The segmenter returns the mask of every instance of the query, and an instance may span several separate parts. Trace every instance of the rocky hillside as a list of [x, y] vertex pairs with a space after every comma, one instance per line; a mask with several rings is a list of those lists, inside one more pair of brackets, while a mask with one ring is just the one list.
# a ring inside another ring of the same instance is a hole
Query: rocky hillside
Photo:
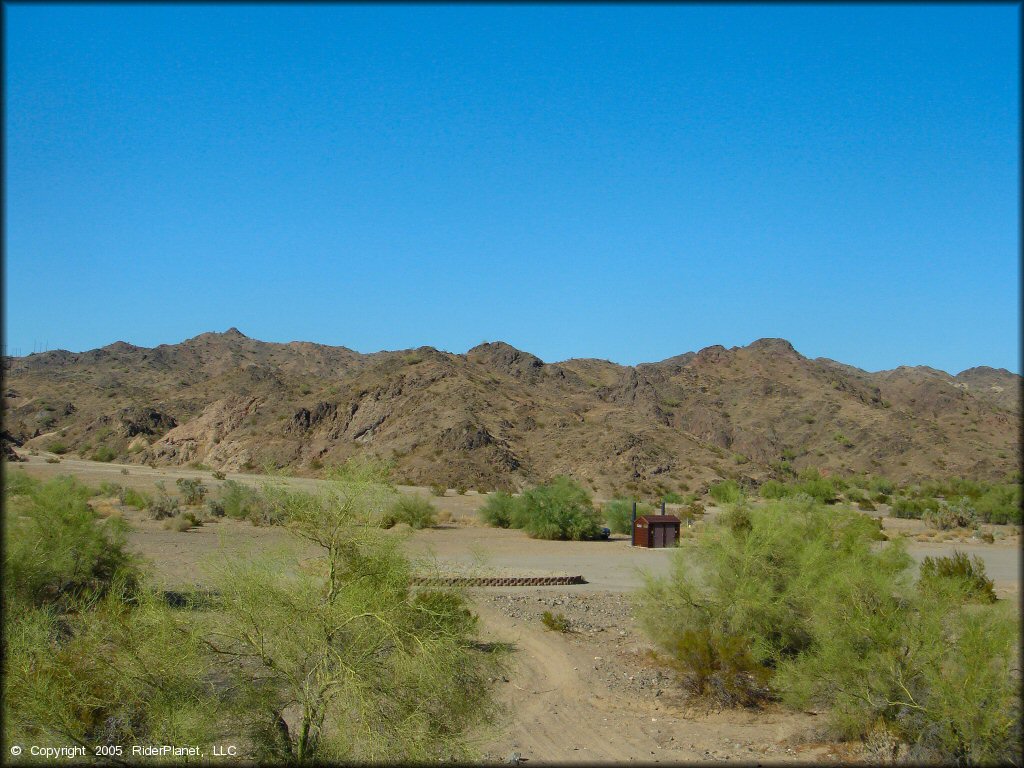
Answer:
[[149, 349], [120, 342], [84, 353], [57, 351], [4, 360], [4, 444], [21, 444], [20, 450], [72, 451], [90, 457], [160, 465], [199, 463], [223, 470], [285, 468], [310, 475], [363, 451], [395, 460], [397, 478], [414, 484], [442, 483], [473, 488], [517, 487], [562, 473], [573, 475], [601, 493], [699, 490], [720, 477], [757, 481], [813, 465], [834, 472], [873, 472], [904, 479], [952, 474], [999, 480], [1019, 466], [1019, 376], [1004, 370], [976, 367], [955, 376], [929, 368], [907, 367], [872, 373], [823, 358], [805, 359], [785, 340], [765, 339], [733, 349], [716, 346], [633, 368], [589, 358], [550, 363], [498, 341], [456, 355], [429, 348], [369, 354], [304, 342], [281, 344], [256, 341], [233, 329]]

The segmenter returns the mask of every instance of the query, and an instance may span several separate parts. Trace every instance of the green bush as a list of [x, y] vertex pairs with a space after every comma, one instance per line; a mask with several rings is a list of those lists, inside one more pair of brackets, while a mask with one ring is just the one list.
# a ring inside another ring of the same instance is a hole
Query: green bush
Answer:
[[489, 525], [494, 527], [507, 528], [511, 527], [514, 510], [518, 502], [515, 498], [502, 491], [497, 491], [488, 496], [486, 503], [479, 509], [479, 515], [482, 521]]
[[769, 670], [751, 657], [746, 640], [743, 636], [725, 634], [705, 626], [697, 629], [686, 629], [666, 639], [663, 648], [682, 688], [693, 696], [708, 698], [727, 706], [753, 706], [771, 697], [768, 686]]
[[67, 445], [59, 441], [52, 441], [46, 445], [46, 450], [57, 455], [62, 455], [67, 453], [69, 449]]
[[897, 518], [914, 519], [922, 519], [926, 513], [933, 512], [937, 512], [939, 508], [939, 501], [933, 498], [917, 498], [899, 497], [892, 502], [891, 507], [892, 514]]
[[811, 468], [801, 473], [799, 481], [792, 486], [795, 493], [803, 493], [823, 503], [830, 504], [838, 500], [837, 478], [823, 477], [817, 469]]
[[247, 520], [256, 525], [266, 525], [277, 524], [283, 521], [283, 517], [279, 512], [274, 510], [273, 506], [264, 494], [255, 489], [234, 480], [226, 480], [221, 487], [221, 496], [220, 500], [223, 506], [225, 515], [234, 519]]
[[23, 605], [67, 604], [71, 601], [102, 594], [116, 577], [134, 584], [138, 577], [135, 559], [125, 550], [127, 526], [116, 517], [101, 521], [87, 502], [92, 492], [69, 477], [60, 477], [46, 482], [18, 483], [14, 489], [6, 487], [5, 527], [4, 592], [8, 599]]
[[[613, 533], [631, 535], [632, 531], [633, 499], [616, 498], [606, 502], [602, 508], [605, 523]], [[637, 504], [637, 516], [652, 514], [654, 509], [648, 504]]]
[[770, 479], [764, 482], [760, 487], [759, 492], [761, 497], [767, 499], [775, 500], [787, 497], [793, 495], [793, 491], [788, 484], [775, 480]]
[[589, 493], [568, 477], [560, 476], [547, 484], [534, 487], [525, 491], [513, 508], [511, 527], [522, 528], [530, 537], [543, 539], [584, 540], [599, 538], [601, 532], [600, 513], [593, 508]]
[[[219, 470], [214, 470], [212, 473], [213, 478], [219, 480], [226, 480], [226, 475], [223, 471]], [[314, 469], [318, 469], [321, 467], [317, 467]]]
[[[393, 499], [385, 481], [349, 478], [321, 496], [273, 490], [273, 503], [287, 510], [288, 529], [306, 541], [321, 545], [323, 555], [300, 566], [291, 559], [233, 559], [222, 562], [216, 583], [224, 606], [216, 615], [216, 633], [210, 640], [222, 658], [236, 658], [230, 681], [253, 706], [249, 732], [260, 747], [256, 762], [332, 764], [379, 763], [423, 763], [465, 759], [468, 750], [464, 734], [488, 716], [491, 691], [486, 678], [494, 672], [489, 652], [473, 641], [475, 618], [459, 595], [446, 590], [421, 591], [411, 588], [412, 568], [394, 537], [381, 536], [374, 523]], [[296, 713], [283, 729], [285, 711]]]
[[662, 501], [667, 504], [676, 504], [683, 503], [683, 499], [682, 495], [676, 492], [670, 491], [663, 494], [661, 500]]
[[542, 615], [541, 620], [545, 627], [550, 630], [562, 633], [568, 633], [571, 629], [570, 621], [561, 612], [556, 615], [549, 611], [544, 611]]
[[186, 505], [197, 505], [202, 504], [207, 492], [205, 485], [199, 479], [179, 478], [176, 483], [183, 500]]
[[148, 508], [151, 515], [154, 520], [162, 520], [176, 516], [180, 510], [180, 503], [178, 498], [169, 496], [165, 493], [161, 493], [156, 498], [152, 500]]
[[1021, 488], [1020, 484], [1006, 484], [991, 486], [975, 500], [974, 504], [979, 520], [993, 524], [1015, 524], [1020, 525], [1022, 521]]
[[3, 488], [8, 497], [29, 494], [40, 485], [40, 481], [32, 477], [22, 470], [12, 469], [8, 463], [4, 462], [2, 465], [3, 477]]
[[196, 627], [162, 603], [156, 595], [140, 590], [126, 591], [115, 581], [104, 600], [92, 601], [76, 613], [57, 616], [52, 611], [33, 609], [5, 619], [4, 742], [63, 745], [86, 744], [194, 744], [215, 742], [230, 736], [231, 721], [221, 716], [226, 708], [209, 687], [210, 664]]
[[921, 516], [925, 523], [940, 530], [967, 527], [975, 523], [977, 518], [975, 511], [968, 497], [962, 497], [957, 502], [949, 503], [944, 500], [940, 501], [936, 510], [928, 510]]
[[215, 499], [208, 499], [206, 502], [206, 511], [208, 515], [215, 518], [224, 517], [226, 513], [223, 502]]
[[122, 488], [118, 494], [119, 501], [122, 505], [129, 506], [142, 510], [148, 509], [152, 502], [152, 497], [145, 493], [131, 488]]
[[952, 556], [933, 558], [927, 555], [922, 562], [920, 569], [919, 588], [933, 591], [938, 580], [950, 582], [963, 592], [965, 599], [986, 603], [993, 603], [997, 600], [993, 587], [993, 581], [987, 577], [984, 562], [976, 555], [972, 558], [961, 552], [955, 551]]
[[428, 499], [418, 496], [407, 496], [403, 495], [397, 498], [382, 519], [383, 527], [390, 528], [399, 523], [404, 523], [415, 529], [420, 529], [437, 525], [437, 509]]
[[447, 486], [443, 484], [437, 483], [432, 483], [430, 486], [431, 493], [435, 496], [440, 497], [444, 497], [447, 491]]
[[725, 480], [710, 487], [709, 493], [714, 500], [721, 504], [729, 504], [738, 502], [744, 494], [735, 480]]
[[106, 445], [99, 445], [91, 456], [92, 461], [105, 462], [111, 462], [117, 456], [117, 452], [112, 448]]
[[929, 565], [915, 590], [909, 576], [910, 561], [900, 540], [875, 550], [878, 522], [845, 507], [829, 507], [803, 496], [767, 504], [763, 509], [736, 504], [728, 512], [747, 524], [707, 525], [684, 555], [676, 555], [671, 576], [648, 579], [636, 612], [660, 651], [669, 656], [694, 690], [726, 702], [741, 703], [748, 691], [760, 695], [754, 669], [767, 681], [769, 692], [795, 708], [825, 708], [833, 737], [865, 738], [879, 727], [894, 735], [913, 762], [1021, 762], [1019, 680], [1011, 670], [1016, 667], [1020, 620], [1007, 605], [965, 605], [965, 594], [985, 595], [978, 564]]

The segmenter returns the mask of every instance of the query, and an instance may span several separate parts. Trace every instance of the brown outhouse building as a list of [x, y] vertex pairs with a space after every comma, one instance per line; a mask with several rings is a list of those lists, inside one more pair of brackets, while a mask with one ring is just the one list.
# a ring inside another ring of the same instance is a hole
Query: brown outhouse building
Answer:
[[633, 532], [633, 545], [638, 547], [655, 548], [673, 547], [677, 545], [680, 533], [680, 519], [674, 515], [648, 515], [636, 517]]

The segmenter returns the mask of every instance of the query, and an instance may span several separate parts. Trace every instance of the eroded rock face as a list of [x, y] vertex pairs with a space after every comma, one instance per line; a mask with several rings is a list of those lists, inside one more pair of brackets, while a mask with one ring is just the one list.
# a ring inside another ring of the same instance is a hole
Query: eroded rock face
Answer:
[[127, 408], [121, 410], [117, 415], [117, 420], [122, 434], [129, 438], [139, 435], [161, 435], [174, 428], [178, 425], [174, 417], [152, 408]]
[[325, 402], [319, 402], [314, 406], [312, 410], [305, 408], [300, 408], [293, 416], [291, 420], [291, 427], [295, 430], [302, 432], [306, 432], [316, 427], [328, 419], [332, 419], [336, 417], [338, 412], [338, 408], [337, 404]]
[[538, 375], [545, 364], [539, 358], [529, 353], [524, 352], [503, 342], [481, 344], [469, 350], [465, 355], [470, 362], [475, 362], [518, 378]]
[[240, 451], [236, 441], [231, 439], [247, 419], [257, 411], [262, 401], [255, 397], [232, 397], [219, 400], [206, 407], [198, 417], [184, 424], [176, 426], [150, 447], [146, 457], [156, 461], [164, 461], [175, 464], [182, 464], [202, 459], [212, 464], [236, 469], [242, 462], [232, 461]]
[[25, 461], [18, 455], [14, 448], [16, 446], [20, 446], [24, 443], [5, 429], [0, 432], [0, 449], [2, 449], [3, 456], [5, 460], [15, 462]]

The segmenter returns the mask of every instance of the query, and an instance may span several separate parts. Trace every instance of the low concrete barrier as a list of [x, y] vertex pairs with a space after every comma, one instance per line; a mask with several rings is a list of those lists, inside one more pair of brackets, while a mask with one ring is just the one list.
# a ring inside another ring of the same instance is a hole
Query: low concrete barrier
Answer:
[[501, 577], [412, 577], [412, 584], [419, 586], [546, 586], [583, 584], [587, 583], [581, 575], [569, 576]]

